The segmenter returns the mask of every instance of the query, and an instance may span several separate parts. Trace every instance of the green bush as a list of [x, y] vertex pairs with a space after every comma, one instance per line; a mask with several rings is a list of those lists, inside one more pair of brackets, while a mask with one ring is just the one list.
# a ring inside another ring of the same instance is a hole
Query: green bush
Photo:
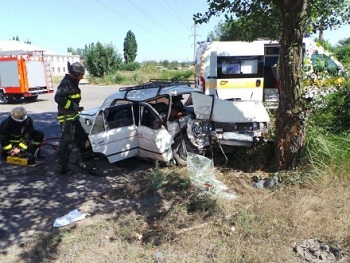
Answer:
[[320, 101], [313, 105], [313, 110], [310, 114], [307, 128], [307, 132], [304, 151], [304, 159], [305, 163], [310, 164], [314, 171], [318, 174], [330, 173], [339, 176], [348, 176], [347, 172], [350, 167], [349, 159], [350, 157], [350, 137], [350, 82], [348, 79], [337, 91], [326, 96]]
[[314, 110], [310, 115], [310, 119], [309, 124], [312, 126], [331, 134], [336, 134], [347, 133], [350, 129], [350, 81], [348, 80], [345, 85], [339, 88], [336, 92], [332, 93], [327, 96], [323, 98], [322, 103], [314, 105]]
[[166, 79], [181, 80], [194, 79], [193, 74], [194, 74], [193, 70], [170, 70], [166, 71], [162, 71], [161, 74], [161, 79]]
[[133, 62], [131, 63], [125, 64], [125, 63], [120, 66], [120, 70], [129, 71], [134, 71], [140, 69], [141, 66], [140, 65], [138, 62]]
[[[164, 69], [160, 70], [158, 66], [150, 63], [140, 65], [135, 62], [133, 67], [141, 66], [139, 69], [133, 70], [119, 70], [112, 73], [107, 74], [102, 77], [94, 77], [90, 75], [88, 79], [91, 84], [96, 84], [111, 85], [115, 84], [132, 85], [145, 83], [152, 79], [161, 79], [184, 80], [194, 80], [194, 74], [193, 70], [188, 69], [182, 70], [170, 70]], [[131, 69], [132, 67], [128, 68]]]
[[121, 84], [126, 81], [126, 77], [123, 75], [117, 72], [115, 75], [114, 80], [115, 83], [117, 84]]

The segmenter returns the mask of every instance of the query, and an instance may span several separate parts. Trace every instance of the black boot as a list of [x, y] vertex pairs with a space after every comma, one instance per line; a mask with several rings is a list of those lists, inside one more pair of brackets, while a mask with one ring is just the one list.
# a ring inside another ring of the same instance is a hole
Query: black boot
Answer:
[[81, 162], [80, 161], [79, 166], [86, 171], [91, 175], [97, 175], [97, 171], [98, 171], [97, 169], [94, 161], [88, 161], [86, 162]]
[[57, 170], [60, 175], [63, 175], [68, 176], [72, 175], [75, 173], [68, 167], [70, 166], [57, 166]]

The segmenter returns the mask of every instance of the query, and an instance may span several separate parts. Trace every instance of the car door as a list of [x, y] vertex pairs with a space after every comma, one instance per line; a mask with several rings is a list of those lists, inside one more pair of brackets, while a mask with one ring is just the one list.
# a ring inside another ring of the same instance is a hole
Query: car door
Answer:
[[173, 140], [172, 136], [168, 131], [164, 122], [161, 118], [156, 110], [147, 103], [142, 102], [140, 105], [139, 111], [140, 111], [140, 124], [138, 128], [139, 157], [148, 158], [165, 162], [169, 161], [173, 158], [172, 149]]
[[133, 105], [132, 103], [125, 104], [114, 106], [101, 110], [96, 117], [89, 136], [92, 146], [94, 152], [104, 154], [110, 163], [112, 163], [136, 156], [138, 155], [138, 139], [137, 135], [138, 109], [137, 105]]

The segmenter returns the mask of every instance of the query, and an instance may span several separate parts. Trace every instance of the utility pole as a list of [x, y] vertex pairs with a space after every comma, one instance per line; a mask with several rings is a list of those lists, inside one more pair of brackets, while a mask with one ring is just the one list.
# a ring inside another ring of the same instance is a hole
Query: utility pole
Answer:
[[197, 40], [197, 36], [199, 36], [201, 35], [198, 35], [196, 29], [197, 29], [197, 25], [196, 27], [195, 22], [193, 27], [192, 27], [194, 31], [193, 35], [190, 36], [193, 36], [194, 40], [193, 44], [194, 52], [193, 61], [195, 64], [196, 50]]

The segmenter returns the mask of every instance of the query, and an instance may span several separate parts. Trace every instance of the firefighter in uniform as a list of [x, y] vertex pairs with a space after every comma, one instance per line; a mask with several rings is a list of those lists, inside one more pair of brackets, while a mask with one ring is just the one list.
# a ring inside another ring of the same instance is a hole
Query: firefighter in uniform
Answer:
[[26, 110], [22, 107], [16, 107], [11, 110], [10, 116], [3, 120], [0, 126], [0, 143], [2, 147], [2, 157], [5, 158], [8, 156], [29, 157], [34, 157], [36, 151], [40, 145], [44, 138], [44, 132], [37, 130], [35, 130], [32, 118], [28, 116]]
[[68, 74], [65, 74], [57, 89], [54, 99], [58, 106], [58, 121], [60, 125], [62, 133], [59, 150], [58, 151], [58, 160], [57, 164], [59, 173], [64, 175], [71, 173], [68, 165], [69, 161], [69, 155], [72, 149], [76, 146], [79, 148], [81, 159], [79, 166], [86, 170], [92, 175], [96, 175], [96, 168], [93, 159], [93, 151], [88, 137], [79, 120], [79, 113], [82, 109], [79, 105], [81, 98], [81, 91], [78, 85], [85, 73], [85, 68], [80, 63], [76, 62], [70, 64], [68, 61]]

